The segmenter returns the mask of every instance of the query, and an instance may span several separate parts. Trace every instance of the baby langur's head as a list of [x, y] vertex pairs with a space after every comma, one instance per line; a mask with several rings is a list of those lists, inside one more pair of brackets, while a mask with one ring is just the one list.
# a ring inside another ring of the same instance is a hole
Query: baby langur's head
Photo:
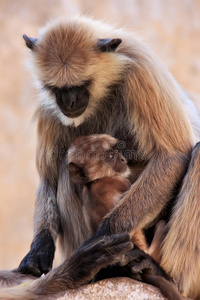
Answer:
[[118, 176], [129, 177], [130, 171], [127, 162], [123, 155], [118, 151], [117, 146], [118, 140], [108, 135], [104, 134], [96, 134], [94, 135], [84, 136], [80, 136], [76, 138], [72, 143], [68, 151], [68, 157], [69, 171], [70, 177], [72, 182], [85, 184], [85, 183], [93, 181], [97, 179], [114, 176]]

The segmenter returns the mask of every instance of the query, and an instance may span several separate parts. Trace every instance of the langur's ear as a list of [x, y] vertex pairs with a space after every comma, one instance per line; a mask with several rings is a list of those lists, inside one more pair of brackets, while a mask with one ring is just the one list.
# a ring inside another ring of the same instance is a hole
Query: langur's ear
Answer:
[[114, 52], [121, 43], [123, 41], [120, 39], [116, 38], [114, 39], [99, 39], [98, 42], [98, 48], [103, 52]]
[[38, 39], [36, 38], [30, 38], [26, 35], [24, 33], [23, 37], [24, 41], [25, 41], [26, 45], [29, 49], [34, 50], [34, 49], [36, 46]]
[[89, 179], [88, 178], [85, 174], [84, 169], [80, 167], [74, 163], [70, 163], [69, 166], [69, 170], [70, 180], [74, 183], [85, 184], [87, 183]]

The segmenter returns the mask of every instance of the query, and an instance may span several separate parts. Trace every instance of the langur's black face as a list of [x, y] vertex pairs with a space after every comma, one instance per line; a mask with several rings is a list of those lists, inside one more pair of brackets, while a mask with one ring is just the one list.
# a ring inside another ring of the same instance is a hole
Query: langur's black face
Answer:
[[55, 95], [57, 105], [58, 105], [62, 113], [66, 116], [70, 118], [74, 118], [78, 117], [83, 114], [87, 107], [89, 102], [89, 93], [88, 89], [89, 85], [89, 82], [86, 82], [86, 83], [80, 86], [70, 87], [71, 88], [66, 87], [60, 88], [47, 86], [47, 87], [51, 92], [51, 93]]

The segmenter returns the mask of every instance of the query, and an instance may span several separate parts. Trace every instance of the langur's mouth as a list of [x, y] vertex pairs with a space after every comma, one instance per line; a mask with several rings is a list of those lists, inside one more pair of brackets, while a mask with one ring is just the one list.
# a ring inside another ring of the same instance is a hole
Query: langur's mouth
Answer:
[[84, 106], [74, 111], [68, 111], [64, 109], [60, 108], [61, 111], [66, 117], [71, 118], [76, 118], [82, 115], [85, 111], [87, 107], [87, 105]]

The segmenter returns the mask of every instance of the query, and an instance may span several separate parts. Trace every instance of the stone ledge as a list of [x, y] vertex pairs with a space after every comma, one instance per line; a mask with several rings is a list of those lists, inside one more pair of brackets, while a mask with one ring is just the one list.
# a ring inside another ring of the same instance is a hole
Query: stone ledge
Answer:
[[150, 285], [127, 278], [110, 278], [112, 279], [107, 279], [100, 281], [96, 283], [86, 285], [81, 287], [77, 289], [67, 291], [62, 297], [50, 299], [65, 300], [69, 300], [73, 299], [80, 300], [116, 300], [120, 299], [121, 300], [135, 300], [133, 299], [142, 300], [162, 300], [167, 299], [163, 297], [158, 289]]

